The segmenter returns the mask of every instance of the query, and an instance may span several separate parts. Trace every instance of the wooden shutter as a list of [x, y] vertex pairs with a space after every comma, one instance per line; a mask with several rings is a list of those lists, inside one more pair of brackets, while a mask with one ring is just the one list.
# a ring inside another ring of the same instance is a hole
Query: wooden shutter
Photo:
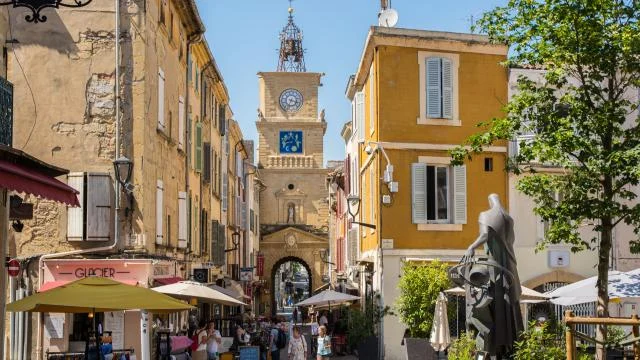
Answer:
[[223, 103], [219, 103], [218, 111], [219, 131], [221, 136], [225, 136], [226, 130], [226, 109], [224, 104]]
[[357, 133], [357, 141], [364, 141], [364, 116], [365, 114], [364, 93], [359, 91], [356, 95], [356, 111]]
[[67, 241], [80, 241], [84, 240], [84, 213], [85, 205], [84, 196], [85, 192], [84, 187], [84, 173], [80, 172], [75, 172], [73, 173], [69, 173], [67, 179], [68, 185], [79, 192], [78, 199], [81, 207], [67, 207]]
[[248, 223], [247, 216], [247, 205], [244, 201], [240, 203], [241, 207], [241, 220], [240, 218], [241, 223], [240, 226], [242, 230], [247, 230], [247, 221]]
[[203, 166], [203, 181], [207, 183], [211, 183], [211, 147], [210, 143], [206, 142], [205, 142], [203, 146], [204, 163]]
[[156, 201], [156, 244], [163, 245], [163, 184], [162, 180], [157, 180]]
[[188, 240], [188, 231], [187, 208], [187, 192], [179, 192], [178, 195], [178, 248], [186, 248]]
[[192, 150], [192, 143], [193, 132], [191, 115], [187, 114], [187, 130], [186, 135], [187, 133], [186, 147], [187, 159], [189, 159], [190, 166], [192, 166], [191, 156]]
[[114, 194], [112, 181], [110, 175], [105, 173], [87, 173], [87, 179], [86, 210], [86, 239], [90, 241], [108, 241], [111, 237], [111, 229], [113, 228], [114, 200]]
[[441, 87], [441, 58], [426, 58], [426, 86], [427, 108], [427, 118], [438, 118], [442, 117], [442, 107], [441, 96], [442, 92]]
[[427, 223], [427, 212], [426, 189], [426, 164], [422, 163], [412, 163], [412, 220], [414, 224]]
[[347, 234], [348, 240], [349, 252], [348, 257], [350, 264], [350, 266], [355, 266], [358, 258], [358, 233], [356, 228], [348, 230], [348, 236]]
[[442, 60], [442, 117], [448, 119], [452, 119], [453, 115], [453, 68], [452, 61], [443, 57]]
[[222, 209], [223, 211], [227, 211], [228, 205], [228, 177], [226, 173], [227, 172], [223, 172], [222, 185], [222, 195], [221, 193], [222, 199]]
[[184, 146], [185, 126], [185, 104], [184, 99], [181, 95], [179, 98], [178, 121], [178, 148], [183, 150]]
[[350, 195], [351, 185], [351, 161], [350, 156], [348, 153], [347, 156], [344, 162], [343, 169], [344, 167], [344, 177], [343, 181], [344, 185], [344, 191], [346, 195]]
[[163, 70], [160, 67], [158, 70], [158, 122], [157, 129], [164, 131], [165, 129], [164, 103], [165, 101], [164, 88], [165, 78]]
[[202, 169], [202, 157], [203, 153], [202, 148], [202, 123], [197, 121], [195, 128], [195, 165], [195, 170], [201, 173]]
[[374, 120], [374, 105], [375, 101], [374, 94], [374, 86], [373, 67], [373, 63], [370, 68], [369, 77], [369, 114], [370, 132], [373, 132], [374, 130], [375, 125]]
[[226, 230], [225, 226], [218, 223], [218, 233], [214, 257], [214, 265], [221, 266], [225, 264], [225, 256], [226, 234]]
[[453, 166], [453, 175], [454, 181], [453, 185], [454, 189], [454, 223], [459, 224], [467, 224], [467, 205], [466, 182], [466, 166], [462, 165], [463, 166]]
[[370, 178], [369, 185], [370, 201], [371, 201], [369, 209], [369, 220], [371, 224], [375, 224], [375, 212], [377, 207], [378, 201], [377, 196], [375, 190], [376, 184], [376, 180], [375, 171], [373, 163], [370, 166], [369, 176]]
[[211, 223], [211, 242], [210, 246], [209, 255], [210, 261], [214, 263], [216, 262], [217, 248], [217, 244], [219, 237], [219, 232], [218, 228], [219, 224], [218, 220], [212, 220]]

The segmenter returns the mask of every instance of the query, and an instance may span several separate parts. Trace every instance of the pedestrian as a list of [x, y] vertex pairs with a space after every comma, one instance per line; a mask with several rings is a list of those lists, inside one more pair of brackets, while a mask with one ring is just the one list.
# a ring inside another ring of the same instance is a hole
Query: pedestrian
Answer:
[[292, 321], [295, 326], [297, 323], [298, 315], [298, 311], [297, 307], [295, 307], [292, 314], [292, 320], [294, 321]]
[[276, 316], [273, 319], [273, 326], [270, 332], [269, 348], [271, 352], [271, 360], [280, 360], [280, 350], [277, 343], [279, 335], [280, 320]]
[[307, 346], [305, 338], [301, 334], [299, 327], [295, 326], [293, 329], [293, 335], [290, 340], [288, 347], [288, 360], [305, 360], [307, 352]]
[[327, 330], [326, 326], [320, 326], [318, 331], [317, 346], [318, 344], [317, 351], [317, 360], [323, 360], [328, 359], [331, 355], [331, 338], [327, 334]]
[[325, 328], [328, 324], [328, 320], [326, 316], [326, 312], [322, 312], [321, 315], [321, 316], [318, 322], [320, 326], [325, 326]]
[[206, 348], [207, 352], [207, 360], [219, 360], [218, 348], [219, 344], [223, 341], [221, 335], [219, 331], [215, 329], [215, 323], [212, 321], [210, 321], [207, 328], [207, 344]]
[[201, 320], [199, 325], [194, 331], [194, 335], [195, 343], [193, 346], [195, 346], [195, 351], [192, 346], [192, 359], [195, 360], [207, 360], [207, 333], [206, 322], [203, 320]]

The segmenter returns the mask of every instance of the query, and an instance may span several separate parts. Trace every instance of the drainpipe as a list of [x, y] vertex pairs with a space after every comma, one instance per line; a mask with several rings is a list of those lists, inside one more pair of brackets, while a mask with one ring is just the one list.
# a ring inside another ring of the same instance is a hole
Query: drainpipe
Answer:
[[[120, 0], [114, 0], [115, 12], [115, 87], [114, 91], [115, 103], [115, 155], [114, 160], [118, 159], [120, 155], [120, 85], [119, 76], [120, 78], [120, 51], [119, 47], [120, 31]], [[104, 251], [109, 251], [115, 248], [118, 243], [119, 233], [120, 185], [116, 178], [114, 226], [114, 242], [110, 245], [96, 248], [76, 250], [51, 254], [47, 254], [40, 256], [38, 264], [38, 276], [39, 288], [43, 283], [44, 272], [43, 265], [44, 260], [53, 258]], [[37, 329], [38, 333], [37, 340], [37, 359], [43, 359], [43, 313], [38, 313], [38, 320]]]

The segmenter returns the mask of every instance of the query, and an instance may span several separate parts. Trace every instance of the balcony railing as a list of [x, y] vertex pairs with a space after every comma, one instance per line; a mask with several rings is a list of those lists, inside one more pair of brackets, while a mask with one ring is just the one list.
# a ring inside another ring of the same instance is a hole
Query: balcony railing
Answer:
[[267, 163], [269, 167], [286, 168], [312, 168], [314, 164], [313, 156], [293, 156], [289, 155], [287, 156], [269, 156]]

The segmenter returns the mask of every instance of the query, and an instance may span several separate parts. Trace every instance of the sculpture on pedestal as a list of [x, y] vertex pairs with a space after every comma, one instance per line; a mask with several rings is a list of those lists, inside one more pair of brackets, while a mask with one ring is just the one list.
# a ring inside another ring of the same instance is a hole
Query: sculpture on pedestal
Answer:
[[[519, 303], [521, 291], [513, 245], [514, 241], [513, 220], [502, 207], [498, 195], [492, 193], [489, 197], [490, 209], [481, 213], [479, 217], [480, 235], [469, 247], [460, 264], [451, 269], [450, 275], [453, 282], [465, 288], [466, 300], [467, 330], [475, 331], [477, 349], [488, 353], [492, 359], [503, 359], [511, 352], [518, 335], [523, 329]], [[474, 259], [475, 250], [483, 244], [485, 249], [487, 258]]]

